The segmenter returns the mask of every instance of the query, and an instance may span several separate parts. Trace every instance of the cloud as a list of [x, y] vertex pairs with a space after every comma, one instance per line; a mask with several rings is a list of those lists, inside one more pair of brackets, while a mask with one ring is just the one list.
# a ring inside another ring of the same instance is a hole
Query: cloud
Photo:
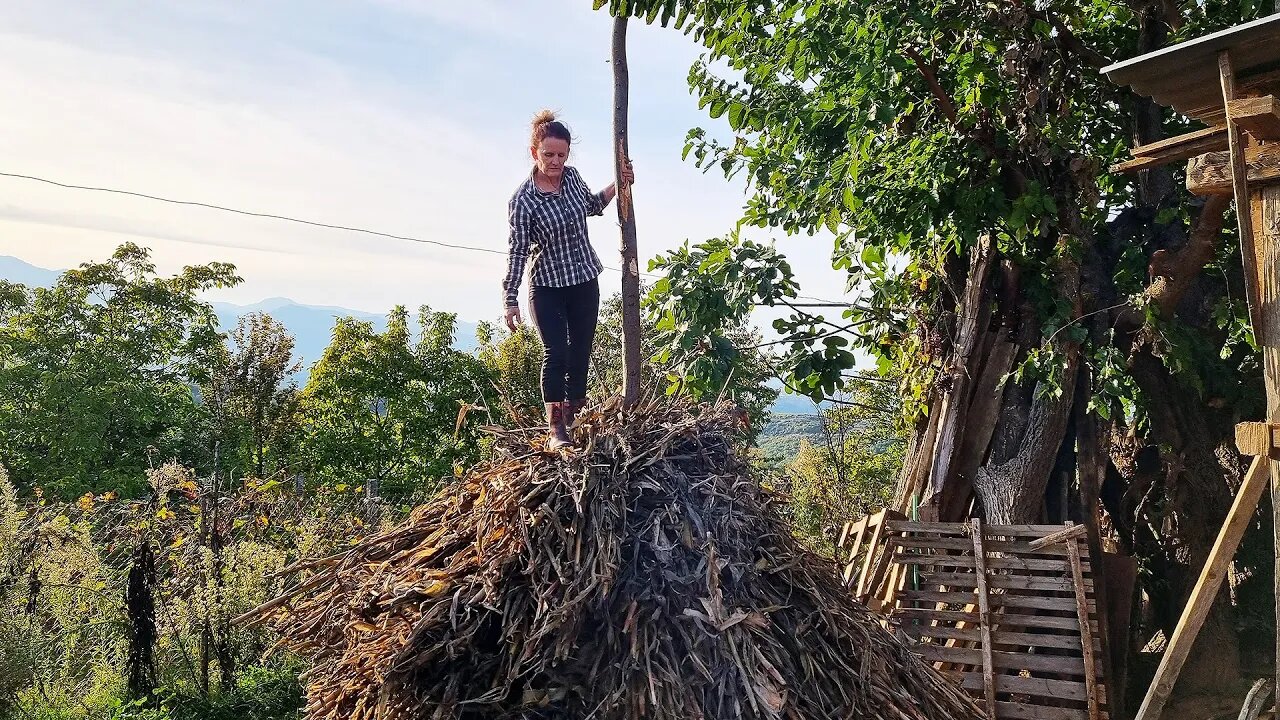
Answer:
[[[542, 105], [562, 109], [580, 138], [572, 160], [598, 188], [611, 176], [612, 75], [608, 63], [609, 19], [578, 0], [512, 3], [502, 0], [443, 3], [435, 0], [240, 4], [195, 1], [145, 4], [127, 15], [105, 3], [5, 4], [0, 11], [0, 83], [17, 112], [0, 113], [0, 171], [25, 173], [78, 184], [102, 185], [505, 251], [507, 199], [528, 168], [523, 146], [530, 114]], [[234, 262], [247, 282], [218, 298], [249, 303], [270, 295], [379, 311], [397, 303], [448, 308], [471, 320], [496, 314], [505, 258], [113, 196], [0, 179], [0, 250], [46, 267], [66, 267], [104, 256], [126, 236], [148, 241], [162, 270], [213, 260]], [[685, 129], [704, 120], [684, 84], [688, 62], [698, 51], [679, 33], [636, 25], [632, 33], [632, 152], [640, 175], [636, 208], [644, 255], [725, 232], [739, 216], [742, 190], [679, 161]], [[594, 243], [607, 264], [617, 265], [612, 212], [590, 222]], [[605, 290], [617, 287], [617, 273], [608, 274]], [[824, 241], [813, 257], [829, 252]]]

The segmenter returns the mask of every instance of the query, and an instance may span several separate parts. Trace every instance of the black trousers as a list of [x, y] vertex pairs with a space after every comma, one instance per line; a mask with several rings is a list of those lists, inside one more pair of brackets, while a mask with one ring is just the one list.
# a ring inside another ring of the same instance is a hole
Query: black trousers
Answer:
[[530, 291], [530, 309], [533, 322], [544, 346], [544, 354], [541, 377], [541, 387], [544, 403], [585, 399], [587, 392], [587, 378], [590, 355], [598, 320], [599, 302], [599, 287], [598, 278], [584, 283], [566, 287], [531, 286]]

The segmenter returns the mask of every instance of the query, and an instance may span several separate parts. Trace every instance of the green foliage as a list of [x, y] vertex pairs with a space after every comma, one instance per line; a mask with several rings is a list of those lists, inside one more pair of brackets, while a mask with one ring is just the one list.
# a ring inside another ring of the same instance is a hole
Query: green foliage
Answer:
[[786, 484], [791, 498], [790, 508], [793, 530], [816, 549], [832, 552], [836, 533], [843, 524], [890, 505], [894, 484], [903, 461], [906, 443], [897, 421], [900, 414], [897, 390], [889, 383], [859, 381], [850, 384], [854, 392], [843, 401], [853, 403], [822, 410], [818, 435], [814, 440], [802, 439], [797, 453], [785, 469]]
[[[1074, 298], [1063, 296], [1063, 263], [1080, 262], [1116, 211], [1137, 204], [1133, 177], [1101, 173], [1131, 144], [1131, 98], [1095, 70], [1109, 60], [1137, 53], [1138, 21], [1131, 6], [1110, 1], [1022, 3], [946, 2], [904, 3], [813, 0], [773, 3], [760, 0], [596, 0], [594, 7], [682, 28], [707, 50], [690, 72], [689, 83], [718, 130], [691, 130], [684, 154], [699, 166], [747, 183], [750, 195], [738, 228], [778, 229], [791, 235], [827, 232], [834, 236], [833, 263], [860, 302], [842, 315], [846, 345], [828, 345], [829, 320], [799, 311], [775, 325], [789, 349], [779, 363], [789, 384], [817, 399], [840, 390], [840, 376], [857, 362], [856, 349], [903, 375], [908, 418], [921, 412], [946, 350], [949, 314], [961, 291], [963, 259], [984, 234], [1017, 271], [1022, 292], [1044, 328], [1042, 350], [1020, 359], [1025, 377], [1047, 385], [1038, 391], [1052, 394], [1064, 355], [1049, 342], [1097, 342], [1070, 326]], [[781, 257], [751, 257], [734, 243], [716, 239], [673, 254], [659, 268], [684, 279], [656, 290], [654, 301], [689, 334], [733, 320], [743, 302], [770, 305], [789, 302], [795, 293], [752, 282], [762, 272], [787, 276]], [[1261, 10], [1223, 1], [1178, 7], [1185, 22], [1170, 41], [1197, 36], [1249, 18]], [[1131, 298], [1145, 287], [1150, 244], [1117, 252], [1113, 284]], [[1227, 343], [1211, 336], [1198, 358], [1230, 353], [1245, 333], [1238, 311], [1221, 312]], [[733, 301], [717, 305], [679, 295], [691, 275], [702, 275]], [[1155, 217], [1155, 226], [1179, 227], [1191, 220], [1185, 209]], [[663, 348], [679, 356], [690, 343], [679, 332], [667, 334]], [[748, 266], [755, 261], [766, 265], [734, 278], [722, 265]], [[736, 257], [703, 266], [726, 248]], [[1125, 383], [1112, 383], [1108, 392], [1128, 391]], [[1212, 367], [1199, 367], [1196, 374], [1210, 378]]]
[[768, 297], [794, 297], [795, 287], [789, 265], [771, 247], [739, 239], [736, 234], [692, 246], [688, 244], [650, 262], [650, 270], [664, 270], [666, 275], [655, 283], [644, 298], [650, 327], [643, 336], [650, 339], [651, 360], [663, 374], [668, 393], [686, 393], [695, 399], [711, 400], [722, 395], [748, 410], [757, 428], [778, 393], [764, 385], [764, 381], [775, 375], [759, 337], [748, 325], [757, 294]]
[[517, 423], [534, 423], [543, 417], [543, 406], [540, 387], [541, 367], [544, 348], [533, 327], [527, 324], [520, 325], [515, 333], [483, 321], [477, 328], [478, 349], [477, 357], [489, 374], [494, 392], [505, 417]]
[[29, 289], [2, 282], [0, 309], [0, 439], [0, 457], [18, 488], [29, 489], [37, 483], [64, 497], [74, 497], [91, 488], [114, 488], [130, 493], [140, 490], [149, 451], [162, 457], [192, 458], [198, 441], [189, 434], [199, 412], [192, 401], [191, 384], [204, 378], [208, 354], [220, 346], [213, 310], [198, 295], [208, 290], [232, 285], [239, 281], [231, 266], [220, 263], [188, 267], [174, 277], [157, 277], [147, 249], [125, 243], [104, 263], [89, 263], [63, 274], [52, 288]]
[[457, 424], [463, 405], [483, 405], [482, 388], [488, 381], [480, 360], [451, 348], [457, 316], [420, 309], [422, 333], [416, 342], [410, 337], [406, 310], [399, 306], [390, 314], [387, 331], [378, 334], [370, 323], [348, 318], [340, 319], [334, 329], [333, 340], [314, 367], [300, 401], [300, 451], [311, 474], [327, 481], [360, 484], [366, 479], [379, 479], [384, 492], [397, 495], [435, 487], [478, 458], [477, 433], [474, 423]]
[[292, 451], [291, 443], [298, 405], [298, 388], [288, 377], [300, 369], [300, 363], [293, 359], [293, 338], [284, 326], [266, 313], [253, 313], [241, 317], [224, 344], [211, 353], [211, 370], [206, 381], [201, 386], [202, 401], [208, 409], [213, 429], [211, 451], [218, 455], [216, 469], [228, 476], [252, 475], [259, 478], [285, 468]]

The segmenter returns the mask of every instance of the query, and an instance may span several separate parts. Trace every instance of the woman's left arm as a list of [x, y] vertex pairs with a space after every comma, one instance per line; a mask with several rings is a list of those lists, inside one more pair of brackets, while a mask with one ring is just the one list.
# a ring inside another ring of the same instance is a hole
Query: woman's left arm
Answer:
[[[595, 195], [599, 200], [601, 213], [616, 196], [616, 184], [612, 183]], [[634, 169], [629, 161], [622, 171], [622, 180], [629, 186], [635, 184]]]

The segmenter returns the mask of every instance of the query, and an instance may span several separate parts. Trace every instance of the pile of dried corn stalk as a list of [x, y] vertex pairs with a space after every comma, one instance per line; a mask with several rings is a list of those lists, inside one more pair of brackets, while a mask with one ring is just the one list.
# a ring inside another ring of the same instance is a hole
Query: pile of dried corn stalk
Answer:
[[296, 565], [300, 582], [287, 594], [244, 617], [250, 622], [266, 622], [283, 635], [283, 644], [309, 658], [307, 713], [310, 719], [397, 720], [404, 718], [867, 718], [930, 720], [977, 718], [982, 714], [963, 693], [903, 648], [841, 587], [830, 565], [800, 548], [777, 513], [772, 496], [757, 485], [735, 446], [736, 414], [653, 401], [631, 412], [614, 405], [586, 410], [576, 436], [583, 450], [548, 455], [532, 432], [500, 432], [497, 457], [413, 513], [407, 524], [338, 556]]

